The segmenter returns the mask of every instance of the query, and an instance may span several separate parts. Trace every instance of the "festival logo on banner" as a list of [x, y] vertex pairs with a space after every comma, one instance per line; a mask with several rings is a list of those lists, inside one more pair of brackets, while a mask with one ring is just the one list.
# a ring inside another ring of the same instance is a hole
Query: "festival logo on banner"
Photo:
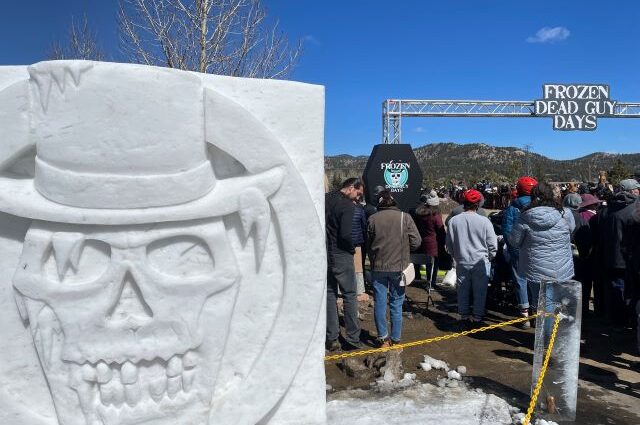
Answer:
[[385, 187], [392, 192], [401, 192], [408, 187], [407, 182], [409, 178], [409, 174], [410, 164], [406, 162], [395, 162], [392, 160], [387, 163], [381, 163], [381, 168], [384, 172]]

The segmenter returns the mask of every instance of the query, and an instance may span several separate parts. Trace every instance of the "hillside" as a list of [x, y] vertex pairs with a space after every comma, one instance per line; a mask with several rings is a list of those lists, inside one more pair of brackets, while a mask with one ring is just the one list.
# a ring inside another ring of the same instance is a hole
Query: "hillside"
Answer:
[[[467, 182], [487, 179], [496, 183], [513, 181], [526, 170], [527, 155], [522, 149], [513, 147], [498, 147], [480, 143], [473, 144], [435, 143], [414, 149], [415, 154], [422, 168], [425, 179], [429, 182], [446, 182], [452, 179], [467, 181]], [[622, 160], [626, 166], [636, 174], [640, 174], [640, 153], [632, 154], [614, 154], [599, 152], [571, 160], [556, 160], [534, 153], [529, 153], [530, 169], [535, 176], [543, 175], [549, 181], [578, 181], [597, 180], [599, 170], [610, 171], [618, 159]], [[330, 181], [340, 179], [344, 177], [361, 175], [367, 162], [368, 156], [337, 155], [325, 158], [325, 170]]]

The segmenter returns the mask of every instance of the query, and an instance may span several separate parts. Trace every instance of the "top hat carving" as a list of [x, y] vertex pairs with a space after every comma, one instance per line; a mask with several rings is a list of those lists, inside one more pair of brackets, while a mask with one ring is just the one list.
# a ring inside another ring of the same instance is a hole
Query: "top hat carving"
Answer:
[[[15, 84], [28, 84], [29, 98], [26, 115], [16, 114], [15, 126], [23, 125], [26, 116], [29, 130], [27, 146], [18, 149], [35, 153], [34, 176], [26, 179], [4, 173], [0, 178], [0, 211], [29, 218], [71, 223], [110, 224], [130, 224], [191, 219], [223, 215], [238, 211], [242, 202], [246, 202], [246, 188], [264, 199], [280, 188], [284, 170], [279, 166], [262, 167], [233, 178], [217, 179], [211, 160], [204, 129], [218, 119], [236, 119], [232, 125], [247, 127], [256, 133], [255, 140], [263, 139], [268, 131], [254, 120], [247, 125], [245, 116], [205, 116], [205, 94], [200, 77], [191, 73], [143, 66], [75, 61], [51, 61], [28, 66], [29, 80]], [[23, 101], [13, 88], [0, 92], [0, 100], [7, 106]], [[4, 152], [0, 164], [16, 158], [19, 152]], [[230, 101], [232, 110], [237, 111], [239, 106]], [[221, 143], [234, 144], [236, 140], [226, 140]], [[227, 139], [234, 137], [227, 132]]]

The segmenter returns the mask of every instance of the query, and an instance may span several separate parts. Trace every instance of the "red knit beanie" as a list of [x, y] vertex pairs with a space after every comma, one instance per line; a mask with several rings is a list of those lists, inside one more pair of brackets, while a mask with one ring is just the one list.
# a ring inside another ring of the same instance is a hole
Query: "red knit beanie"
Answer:
[[482, 199], [482, 196], [480, 192], [474, 189], [469, 189], [471, 190], [467, 190], [464, 194], [464, 198], [467, 203], [471, 204], [475, 204], [479, 203]]

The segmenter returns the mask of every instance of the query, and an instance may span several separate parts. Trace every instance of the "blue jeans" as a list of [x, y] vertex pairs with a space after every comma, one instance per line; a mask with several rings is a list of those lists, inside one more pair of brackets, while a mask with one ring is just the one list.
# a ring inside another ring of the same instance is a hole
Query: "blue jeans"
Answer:
[[[490, 272], [490, 262], [481, 261], [473, 265], [456, 264], [457, 284], [457, 290], [458, 312], [463, 320], [468, 318], [472, 313], [475, 320], [481, 320], [485, 312], [486, 298]], [[471, 309], [471, 300], [473, 294], [473, 306]]]
[[540, 293], [541, 282], [533, 281], [527, 281], [527, 285], [530, 291], [531, 303], [530, 303], [534, 314], [537, 313], [539, 303]]
[[387, 313], [387, 292], [389, 292], [390, 298], [391, 340], [395, 342], [399, 342], [401, 338], [402, 324], [402, 308], [405, 296], [405, 286], [400, 286], [401, 272], [379, 272], [373, 271], [372, 274], [374, 294], [374, 317], [379, 339], [386, 339], [388, 335], [386, 315]]
[[513, 279], [514, 284], [514, 288], [516, 292], [516, 300], [518, 304], [518, 307], [521, 311], [529, 309], [529, 300], [527, 286], [527, 280], [523, 277], [519, 275], [518, 270], [518, 261], [516, 257], [515, 261], [511, 260], [511, 268]]

